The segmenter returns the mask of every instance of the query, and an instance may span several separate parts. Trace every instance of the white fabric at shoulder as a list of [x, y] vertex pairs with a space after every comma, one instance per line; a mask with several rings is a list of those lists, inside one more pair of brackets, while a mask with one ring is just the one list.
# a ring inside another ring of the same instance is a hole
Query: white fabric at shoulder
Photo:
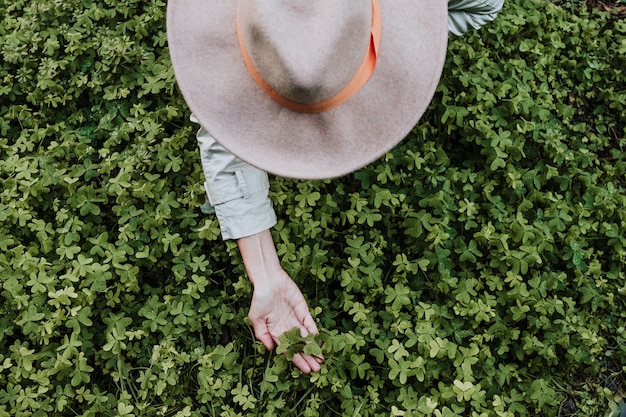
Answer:
[[448, 28], [450, 33], [459, 36], [472, 29], [477, 29], [495, 19], [498, 13], [503, 7], [504, 0], [448, 0]]

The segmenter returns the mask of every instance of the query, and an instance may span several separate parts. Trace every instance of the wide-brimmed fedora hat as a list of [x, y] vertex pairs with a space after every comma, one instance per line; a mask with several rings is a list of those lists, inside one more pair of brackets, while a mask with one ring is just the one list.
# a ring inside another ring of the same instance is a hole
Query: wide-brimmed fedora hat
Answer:
[[447, 0], [168, 0], [167, 28], [169, 47], [177, 82], [189, 107], [204, 128], [226, 149], [250, 164], [277, 175], [307, 179], [331, 178], [354, 171], [375, 160], [393, 147], [409, 133], [426, 109], [433, 96], [442, 71], [447, 43]]

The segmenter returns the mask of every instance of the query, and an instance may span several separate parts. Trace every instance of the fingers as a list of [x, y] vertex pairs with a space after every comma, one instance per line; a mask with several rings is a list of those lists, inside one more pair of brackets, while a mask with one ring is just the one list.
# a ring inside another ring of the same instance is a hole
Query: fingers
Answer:
[[[307, 374], [320, 371], [321, 365], [324, 361], [323, 356], [314, 356], [305, 354], [301, 352], [294, 355], [292, 359], [293, 364], [303, 373]], [[252, 322], [256, 338], [269, 350], [273, 350], [279, 343], [278, 338], [274, 338], [269, 331], [267, 325], [263, 322], [259, 324], [256, 320]], [[301, 326], [300, 331], [301, 337], [306, 338], [309, 333]]]
[[315, 321], [311, 315], [310, 313], [305, 316], [303, 321], [302, 322], [303, 325], [310, 334], [319, 334], [319, 330], [318, 329]]
[[[321, 365], [324, 361], [323, 355], [319, 356], [315, 356], [302, 353], [297, 353], [291, 361], [304, 373], [317, 372], [321, 369]], [[318, 334], [319, 332], [315, 323], [309, 313], [310, 323], [304, 322], [300, 329], [301, 338], [306, 338], [310, 334]]]
[[274, 339], [271, 334], [267, 325], [264, 321], [260, 321], [254, 318], [249, 316], [250, 320], [251, 321], [256, 338], [269, 350], [273, 350], [275, 346]]
[[300, 323], [300, 327], [304, 326], [304, 327], [309, 333], [318, 334], [319, 332], [315, 322], [308, 308], [307, 302], [303, 302], [294, 308], [294, 313], [297, 319]]
[[[302, 353], [298, 353], [293, 356], [292, 361], [295, 366], [301, 371], [306, 374], [320, 371], [323, 360], [323, 357], [316, 357]], [[267, 330], [266, 326], [264, 331], [260, 327], [258, 328], [253, 324], [256, 338], [269, 350], [272, 350], [278, 344], [278, 340], [274, 340], [271, 335]], [[306, 333], [301, 333], [302, 337], [306, 337]]]
[[[264, 298], [259, 295], [256, 289], [248, 316], [253, 327], [256, 338], [270, 351], [279, 345], [279, 336], [293, 328], [298, 327], [301, 338], [306, 338], [312, 334], [320, 334], [316, 324], [309, 310], [306, 302], [298, 290], [295, 297], [284, 297], [275, 297], [271, 303], [264, 303]], [[293, 356], [292, 361], [296, 367], [304, 373], [317, 372], [321, 369], [321, 364], [324, 360], [323, 356], [314, 356], [299, 352]]]
[[293, 357], [292, 361], [297, 368], [301, 371], [306, 374], [313, 372], [319, 372], [321, 368], [320, 362], [315, 358], [309, 355], [306, 355], [302, 353], [298, 353]]
[[310, 373], [312, 370], [309, 364], [305, 359], [302, 354], [298, 353], [298, 354], [294, 355], [292, 361], [297, 368], [301, 371], [306, 374]]
[[[311, 315], [307, 310], [307, 314], [304, 318], [301, 329], [301, 335], [303, 338], [310, 334], [319, 334], [319, 331], [317, 327], [316, 323]], [[304, 355], [306, 357], [310, 358], [309, 364], [314, 371], [319, 370], [319, 364], [323, 363], [324, 359], [323, 355], [318, 356], [314, 356]], [[319, 343], [321, 347], [321, 340]]]
[[323, 360], [320, 358], [308, 355], [307, 355], [302, 354], [303, 357], [313, 372], [317, 372], [320, 371]]

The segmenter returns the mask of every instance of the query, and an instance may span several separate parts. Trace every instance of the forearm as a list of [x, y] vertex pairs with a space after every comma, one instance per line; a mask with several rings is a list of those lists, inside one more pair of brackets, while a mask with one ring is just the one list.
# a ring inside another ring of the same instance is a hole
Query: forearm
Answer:
[[282, 269], [269, 228], [259, 233], [238, 239], [238, 246], [248, 275], [251, 282], [255, 287], [270, 284], [279, 275], [278, 272]]

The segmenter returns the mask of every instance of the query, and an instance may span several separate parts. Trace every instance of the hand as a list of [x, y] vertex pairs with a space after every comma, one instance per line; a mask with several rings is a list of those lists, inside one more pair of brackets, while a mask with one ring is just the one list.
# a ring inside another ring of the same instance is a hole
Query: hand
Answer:
[[[311, 334], [318, 334], [318, 329], [310, 313], [306, 302], [300, 290], [283, 269], [276, 272], [276, 276], [271, 285], [257, 286], [254, 291], [249, 314], [257, 339], [263, 343], [267, 349], [271, 350], [279, 344], [279, 336], [295, 327], [299, 328], [301, 336], [305, 337]], [[294, 355], [292, 360], [295, 366], [305, 373], [315, 372], [319, 371], [323, 358], [305, 354], [301, 352]]]
[[[254, 291], [249, 316], [257, 338], [270, 350], [279, 344], [279, 336], [295, 327], [299, 328], [302, 337], [318, 333], [317, 327], [310, 313], [306, 302], [300, 290], [280, 265], [270, 231], [266, 230], [257, 234], [239, 239], [238, 244], [248, 275], [254, 287]], [[293, 356], [292, 362], [303, 372], [320, 371], [323, 358], [310, 356], [301, 352]]]

